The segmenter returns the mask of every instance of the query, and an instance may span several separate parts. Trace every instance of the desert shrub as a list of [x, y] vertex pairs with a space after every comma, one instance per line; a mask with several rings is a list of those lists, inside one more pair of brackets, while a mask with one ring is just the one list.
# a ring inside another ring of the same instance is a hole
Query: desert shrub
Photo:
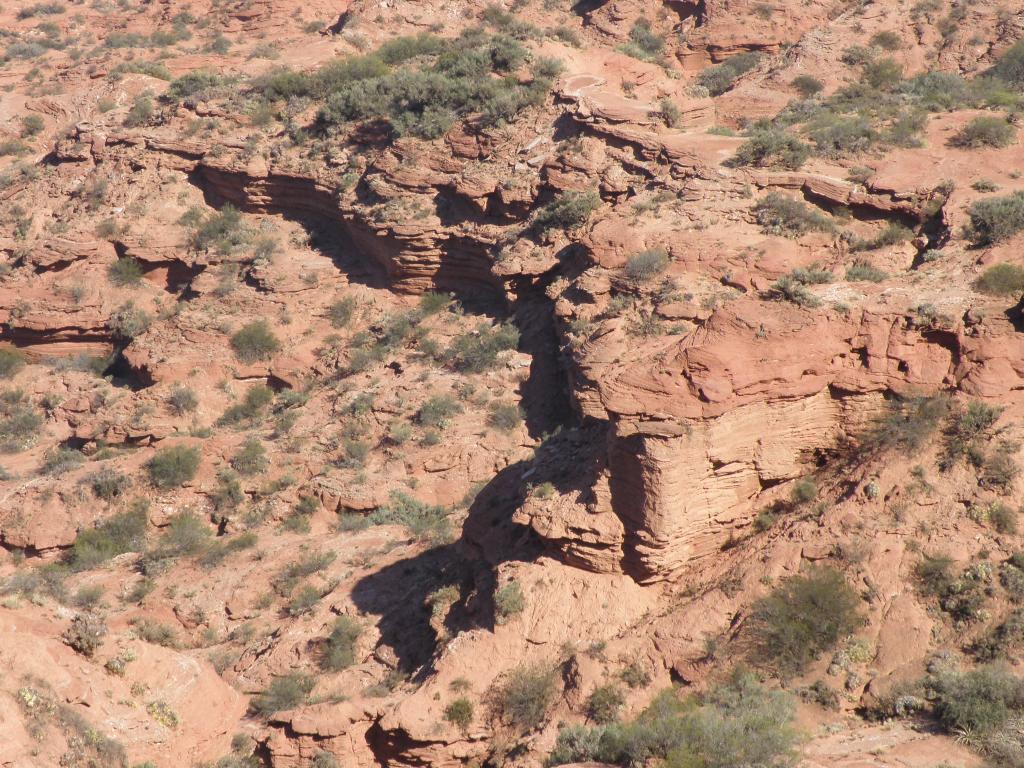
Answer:
[[357, 620], [347, 616], [340, 616], [335, 620], [330, 633], [325, 640], [319, 664], [326, 671], [337, 672], [352, 666], [355, 662], [356, 645], [361, 634], [361, 628]]
[[417, 421], [424, 426], [441, 428], [447, 426], [452, 416], [462, 412], [462, 406], [452, 397], [448, 395], [438, 395], [430, 398], [422, 404], [417, 414]]
[[334, 328], [344, 328], [350, 321], [357, 305], [354, 297], [344, 297], [331, 304], [327, 311], [327, 317], [329, 321]]
[[203, 217], [199, 217], [189, 235], [188, 244], [191, 249], [197, 252], [206, 252], [211, 249], [223, 255], [229, 254], [239, 246], [243, 245], [249, 241], [251, 234], [244, 225], [240, 211], [230, 204], [225, 204], [220, 210]]
[[24, 355], [18, 350], [9, 346], [0, 346], [0, 379], [8, 379], [14, 376], [24, 365]]
[[782, 675], [797, 675], [812, 661], [862, 624], [859, 608], [859, 598], [840, 572], [826, 567], [787, 580], [754, 604], [751, 614], [751, 632], [757, 660]]
[[73, 618], [70, 625], [65, 631], [62, 636], [65, 642], [76, 651], [88, 657], [92, 657], [97, 649], [102, 645], [103, 639], [107, 633], [107, 627], [102, 617], [94, 613], [80, 613]]
[[258, 439], [249, 437], [231, 460], [231, 466], [240, 474], [247, 476], [261, 472], [267, 467], [268, 463], [266, 456], [266, 451]]
[[651, 684], [652, 679], [650, 674], [643, 664], [638, 661], [632, 661], [625, 666], [620, 673], [621, 678], [631, 689], [644, 688]]
[[237, 424], [241, 422], [252, 421], [261, 416], [274, 398], [274, 393], [272, 389], [264, 384], [254, 384], [246, 392], [241, 401], [229, 407], [218, 420], [218, 424], [225, 425]]
[[80, 531], [77, 535], [67, 558], [70, 565], [74, 570], [85, 570], [96, 566], [118, 555], [128, 552], [141, 550], [144, 545], [148, 520], [145, 503], [132, 505], [127, 511], [115, 515], [102, 521], [93, 528]]
[[950, 145], [957, 147], [971, 149], [983, 147], [1006, 147], [1014, 141], [1016, 134], [1016, 128], [1004, 118], [997, 116], [984, 115], [976, 117], [968, 123], [949, 140]]
[[206, 567], [213, 567], [218, 565], [231, 554], [255, 547], [258, 542], [258, 535], [250, 530], [228, 539], [220, 538], [214, 543], [204, 549], [199, 562]]
[[534, 231], [540, 234], [553, 230], [567, 231], [577, 229], [587, 222], [592, 214], [600, 206], [600, 198], [597, 192], [591, 191], [574, 191], [565, 192], [538, 210], [534, 216], [531, 227]]
[[935, 597], [942, 595], [947, 589], [953, 580], [952, 568], [954, 561], [949, 557], [942, 555], [931, 556], [925, 555], [915, 568], [914, 574], [919, 586], [919, 590], [924, 596]]
[[796, 505], [805, 504], [817, 498], [818, 492], [817, 486], [813, 478], [803, 478], [795, 482], [791, 490], [790, 497], [792, 503]]
[[295, 673], [276, 677], [264, 692], [253, 697], [250, 706], [253, 713], [264, 718], [269, 717], [277, 712], [294, 708], [304, 703], [307, 699], [315, 684], [315, 680], [309, 676]]
[[148, 463], [147, 468], [151, 482], [158, 488], [164, 489], [178, 487], [193, 479], [197, 473], [201, 460], [201, 453], [199, 448], [179, 444], [158, 450]]
[[902, 66], [894, 59], [886, 57], [870, 61], [864, 65], [863, 76], [867, 84], [876, 89], [883, 91], [893, 90], [902, 81], [903, 73]]
[[518, 582], [513, 581], [496, 591], [494, 599], [496, 624], [504, 624], [514, 616], [519, 614], [525, 609], [525, 598]]
[[1003, 409], [985, 404], [979, 401], [971, 401], [963, 408], [951, 409], [944, 433], [943, 449], [940, 458], [940, 468], [948, 470], [962, 458], [973, 459], [977, 464], [977, 458], [983, 454], [984, 448], [979, 441], [990, 443], [991, 432]]
[[111, 264], [107, 271], [107, 275], [110, 282], [121, 287], [137, 285], [141, 282], [143, 271], [139, 261], [131, 257], [121, 257]]
[[980, 292], [998, 296], [1009, 296], [1020, 295], [1024, 290], [1024, 267], [1014, 264], [1002, 262], [989, 268], [974, 281], [974, 288]]
[[289, 616], [294, 617], [300, 616], [311, 612], [322, 596], [321, 591], [312, 585], [305, 585], [292, 595], [289, 600], [286, 609]]
[[245, 495], [238, 477], [233, 471], [221, 470], [217, 476], [218, 484], [209, 494], [216, 510], [220, 511], [236, 509], [245, 499]]
[[959, 74], [935, 71], [922, 73], [903, 81], [898, 87], [899, 93], [910, 97], [922, 108], [932, 112], [951, 110], [963, 105], [969, 101], [968, 92], [968, 83]]
[[205, 91], [211, 90], [223, 85], [224, 81], [221, 76], [213, 72], [197, 70], [185, 74], [171, 82], [166, 92], [167, 97], [172, 100], [179, 101], [199, 96]]
[[559, 677], [557, 668], [543, 663], [530, 666], [521, 666], [511, 671], [503, 681], [492, 689], [490, 698], [494, 714], [498, 719], [521, 732], [528, 732], [540, 726], [556, 694]]
[[810, 155], [810, 146], [780, 128], [771, 127], [754, 131], [738, 149], [732, 159], [733, 164], [739, 166], [768, 167], [778, 167], [794, 170], [799, 169]]
[[791, 274], [779, 278], [768, 288], [767, 295], [770, 299], [789, 302], [805, 308], [812, 308], [820, 305], [820, 300], [807, 289], [806, 285]]
[[662, 36], [658, 35], [651, 29], [649, 21], [643, 17], [639, 17], [631, 28], [629, 42], [619, 48], [626, 54], [642, 60], [652, 60], [661, 55], [664, 49], [664, 40]]
[[907, 455], [914, 455], [936, 431], [949, 412], [950, 404], [949, 399], [941, 395], [929, 397], [897, 398], [889, 402], [885, 414], [876, 419], [870, 428], [862, 437], [860, 442], [862, 451], [866, 453], [880, 453], [890, 450], [895, 450]]
[[107, 501], [111, 501], [121, 497], [131, 485], [131, 480], [127, 475], [114, 469], [106, 467], [85, 478], [84, 482], [97, 498]]
[[32, 137], [38, 135], [45, 128], [45, 122], [41, 115], [35, 114], [30, 114], [21, 118], [21, 136], [24, 138]]
[[1007, 534], [1012, 534], [1017, 532], [1019, 511], [999, 502], [991, 504], [987, 510], [986, 516], [989, 523], [998, 533]]
[[405, 526], [417, 539], [434, 542], [440, 542], [448, 539], [450, 535], [450, 528], [446, 513], [443, 507], [427, 504], [396, 490], [391, 495], [388, 504], [378, 508], [368, 518], [372, 525], [396, 524]]
[[444, 712], [444, 719], [448, 722], [464, 731], [468, 729], [472, 722], [474, 714], [474, 708], [472, 703], [467, 698], [461, 697], [446, 705]]
[[671, 128], [680, 126], [682, 118], [682, 113], [679, 107], [669, 98], [665, 97], [659, 101], [659, 114], [666, 126]]
[[165, 624], [147, 619], [143, 619], [135, 624], [134, 629], [139, 638], [148, 643], [169, 648], [178, 648], [178, 641], [176, 633], [173, 628]]
[[1019, 646], [1024, 639], [1024, 610], [1016, 608], [1004, 620], [976, 640], [970, 647], [971, 652], [978, 660], [989, 661], [1005, 657], [1011, 649]]
[[669, 768], [733, 768], [737, 766], [782, 766], [790, 764], [798, 737], [791, 725], [794, 709], [792, 697], [783, 692], [766, 690], [752, 675], [736, 672], [730, 680], [713, 688], [703, 696], [680, 701], [675, 691], [667, 690], [658, 695], [637, 719], [628, 723], [614, 723], [593, 728], [570, 726], [560, 730], [549, 765], [594, 761], [627, 767], [660, 763]]
[[898, 244], [914, 238], [913, 231], [903, 225], [891, 222], [877, 235], [869, 240], [854, 240], [851, 244], [851, 250], [858, 251], [874, 250]]
[[313, 92], [325, 94], [325, 103], [317, 113], [317, 126], [323, 130], [348, 123], [374, 119], [386, 121], [394, 134], [433, 139], [442, 136], [457, 119], [474, 113], [485, 126], [512, 121], [524, 108], [539, 103], [550, 88], [551, 68], [539, 60], [535, 65], [533, 82], [525, 84], [512, 77], [493, 77], [489, 75], [512, 73], [526, 61], [526, 51], [519, 42], [506, 35], [487, 36], [478, 30], [469, 30], [453, 41], [445, 41], [444, 48], [431, 61], [392, 70], [382, 59], [380, 52], [351, 58], [323, 68], [314, 80]]
[[1000, 242], [1008, 239], [1024, 228], [1024, 192], [1018, 191], [1005, 196], [982, 199], [972, 203], [968, 210], [969, 222], [966, 233], [975, 245], [986, 245]]
[[766, 233], [792, 237], [796, 237], [811, 231], [829, 231], [833, 228], [829, 219], [803, 202], [786, 197], [778, 193], [772, 192], [758, 201], [754, 208], [755, 219]]
[[857, 261], [847, 270], [846, 277], [847, 281], [855, 282], [859, 281], [874, 282], [880, 282], [890, 277], [887, 273], [875, 267], [867, 261]]
[[996, 63], [991, 69], [989, 74], [1010, 84], [1018, 86], [1024, 84], [1024, 40], [1019, 40], [1002, 54]]
[[818, 79], [809, 75], [799, 75], [792, 80], [791, 84], [804, 99], [809, 98], [821, 92], [824, 88], [824, 84]]
[[33, 409], [29, 403], [25, 402], [23, 393], [18, 390], [8, 390], [0, 394], [0, 452], [11, 453], [22, 451], [34, 444], [43, 423], [42, 416]]
[[655, 248], [639, 252], [628, 258], [624, 270], [625, 276], [630, 280], [638, 283], [649, 280], [665, 271], [668, 267], [670, 262], [667, 252], [662, 248]]
[[278, 579], [278, 588], [284, 593], [290, 592], [300, 580], [325, 569], [336, 559], [336, 553], [329, 551], [309, 553], [299, 560], [289, 562], [280, 573]]
[[280, 343], [266, 322], [267, 321], [260, 319], [247, 324], [233, 335], [230, 340], [231, 346], [237, 358], [244, 363], [254, 363], [258, 361], [267, 360], [279, 351]]
[[135, 98], [124, 120], [124, 125], [128, 127], [138, 127], [147, 124], [151, 119], [153, 115], [153, 103], [151, 98], [146, 95], [140, 95]]
[[46, 475], [60, 475], [79, 467], [84, 463], [85, 459], [81, 452], [73, 449], [63, 448], [58, 448], [47, 453], [40, 468], [40, 473]]
[[696, 84], [707, 88], [711, 96], [718, 96], [729, 90], [740, 76], [756, 67], [762, 58], [761, 54], [754, 52], [745, 52], [736, 55], [722, 63], [704, 69], [697, 77]]
[[870, 44], [887, 51], [896, 51], [901, 47], [902, 41], [899, 35], [895, 32], [889, 30], [886, 30], [875, 33], [869, 40]]
[[177, 385], [172, 388], [167, 397], [167, 404], [169, 408], [174, 414], [179, 415], [194, 411], [198, 406], [198, 400], [193, 390], [183, 385]]
[[443, 355], [445, 362], [455, 370], [464, 373], [480, 373], [493, 367], [497, 362], [498, 354], [503, 351], [514, 349], [518, 346], [519, 334], [515, 326], [508, 322], [494, 328], [482, 323], [474, 333], [470, 333], [455, 337]]
[[210, 527], [194, 514], [186, 511], [172, 517], [161, 536], [154, 554], [161, 559], [199, 554], [208, 546], [211, 535]]
[[22, 8], [17, 12], [17, 20], [23, 20], [42, 15], [52, 15], [65, 13], [66, 8], [62, 2], [39, 2]]
[[597, 687], [586, 700], [585, 707], [585, 712], [588, 719], [599, 724], [607, 724], [614, 721], [618, 716], [619, 712], [626, 702], [622, 689], [613, 683], [609, 683]]
[[487, 424], [503, 432], [510, 432], [516, 429], [522, 422], [524, 418], [524, 411], [518, 406], [513, 404], [499, 403], [492, 403], [489, 407], [489, 411], [487, 419]]
[[130, 300], [117, 309], [107, 320], [107, 327], [116, 337], [125, 342], [129, 341], [146, 332], [150, 327], [152, 319], [148, 313], [134, 305]]
[[1009, 719], [1024, 710], [1024, 682], [1006, 667], [994, 665], [980, 667], [964, 672], [947, 672], [929, 679], [929, 686], [935, 692], [934, 712], [941, 725], [950, 733], [969, 734], [978, 739], [992, 734], [1006, 724]]
[[868, 119], [858, 116], [838, 116], [830, 115], [812, 121], [807, 127], [807, 134], [814, 144], [818, 154], [835, 160], [868, 151], [880, 138], [879, 133]]

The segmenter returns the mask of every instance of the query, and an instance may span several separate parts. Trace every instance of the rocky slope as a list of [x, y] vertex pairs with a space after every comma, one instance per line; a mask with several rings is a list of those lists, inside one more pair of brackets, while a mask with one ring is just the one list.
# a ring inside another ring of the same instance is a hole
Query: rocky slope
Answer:
[[[566, 727], [596, 724], [595, 691], [611, 698], [612, 722], [633, 720], [666, 687], [679, 696], [715, 689], [732, 669], [753, 664], [765, 687], [792, 695], [799, 746], [771, 764], [932, 767], [1011, 759], [978, 733], [941, 732], [941, 693], [906, 692], [945, 664], [978, 665], [996, 636], [1002, 664], [1016, 664], [1015, 606], [1020, 393], [1024, 386], [1019, 219], [987, 238], [978, 234], [985, 202], [1023, 192], [1016, 124], [1024, 78], [1011, 67], [1024, 9], [1008, 2], [707, 2], [484, 5], [470, 2], [250, 2], [5, 3], [0, 120], [0, 547], [0, 709], [2, 765], [434, 766], [543, 764], [565, 744]], [[786, 675], [753, 649], [762, 597], [821, 567], [844, 574], [864, 621]], [[509, 713], [508, 686], [542, 668], [549, 671], [540, 712], [526, 723]], [[958, 576], [930, 591], [920, 575], [933, 559]], [[999, 137], [964, 140], [981, 118]]]

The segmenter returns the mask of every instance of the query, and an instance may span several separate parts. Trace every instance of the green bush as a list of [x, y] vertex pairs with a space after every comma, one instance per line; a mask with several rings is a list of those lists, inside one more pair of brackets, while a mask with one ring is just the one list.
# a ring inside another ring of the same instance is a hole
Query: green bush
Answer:
[[107, 271], [108, 278], [111, 283], [122, 287], [138, 285], [141, 281], [143, 272], [140, 262], [132, 257], [121, 257], [111, 264]]
[[194, 411], [198, 406], [198, 400], [193, 390], [183, 385], [177, 385], [168, 393], [167, 402], [169, 408], [174, 414], [179, 415]]
[[260, 319], [249, 323], [244, 326], [231, 337], [230, 343], [235, 355], [241, 362], [249, 364], [270, 359], [280, 350], [280, 343], [264, 319]]
[[750, 136], [737, 150], [732, 159], [732, 164], [739, 166], [766, 167], [778, 167], [793, 170], [799, 169], [810, 155], [810, 147], [781, 128], [772, 127], [754, 131]]
[[756, 660], [784, 676], [799, 674], [811, 662], [861, 625], [862, 621], [859, 610], [859, 598], [839, 571], [822, 567], [805, 575], [791, 578], [774, 589], [772, 593], [757, 601], [751, 611], [750, 624]]
[[800, 94], [804, 99], [809, 98], [821, 92], [824, 88], [824, 84], [818, 79], [809, 75], [799, 75], [792, 80], [791, 84]]
[[474, 712], [473, 704], [466, 698], [461, 697], [446, 705], [444, 712], [444, 719], [461, 730], [466, 731], [472, 723]]
[[883, 281], [889, 277], [887, 273], [875, 267], [868, 262], [862, 261], [856, 261], [847, 271], [846, 276], [846, 280], [853, 282], [863, 281], [870, 282], [879, 282]]
[[76, 651], [87, 657], [92, 657], [102, 644], [103, 640], [107, 633], [107, 627], [102, 617], [94, 613], [80, 613], [75, 616], [62, 636], [65, 642]]
[[609, 683], [597, 687], [586, 700], [585, 707], [585, 712], [588, 719], [599, 724], [608, 724], [617, 719], [619, 712], [626, 702], [622, 689], [617, 685]]
[[68, 556], [68, 561], [73, 570], [84, 570], [95, 567], [116, 556], [127, 552], [140, 551], [144, 545], [148, 520], [145, 503], [132, 505], [128, 511], [117, 514], [100, 522], [93, 528], [80, 531], [77, 535]]
[[17, 20], [23, 20], [35, 17], [41, 15], [52, 15], [66, 13], [66, 8], [62, 2], [39, 2], [32, 5], [23, 7], [17, 12]]
[[645, 282], [662, 273], [668, 268], [670, 262], [667, 252], [662, 248], [655, 248], [639, 252], [628, 258], [624, 270], [625, 276], [630, 280], [637, 283]]
[[208, 545], [211, 534], [210, 527], [194, 514], [186, 511], [172, 517], [162, 534], [155, 552], [158, 558], [168, 558], [194, 555], [203, 552]]
[[524, 417], [524, 412], [520, 407], [512, 404], [498, 403], [492, 403], [489, 407], [489, 411], [487, 419], [487, 424], [503, 432], [511, 432], [517, 428], [522, 424]]
[[305, 585], [292, 595], [289, 600], [287, 606], [287, 614], [292, 617], [296, 617], [310, 613], [322, 597], [321, 591], [312, 585]]
[[60, 475], [79, 467], [84, 463], [85, 458], [81, 452], [73, 449], [63, 448], [58, 448], [47, 453], [40, 468], [40, 473], [46, 475]]
[[18, 349], [8, 346], [0, 346], [0, 379], [8, 379], [14, 376], [24, 365], [24, 356]]
[[540, 234], [553, 230], [567, 231], [577, 229], [586, 223], [592, 214], [599, 206], [601, 201], [597, 191], [569, 191], [563, 193], [540, 209], [533, 218], [532, 229]]
[[84, 482], [91, 490], [96, 497], [108, 501], [112, 501], [123, 496], [131, 484], [131, 479], [125, 474], [111, 468], [106, 467], [85, 478]]
[[999, 148], [1009, 146], [1014, 140], [1016, 136], [1016, 128], [1003, 117], [985, 115], [975, 117], [951, 138], [949, 142], [951, 146], [970, 149], [985, 147], [995, 147]]
[[443, 356], [446, 363], [456, 371], [464, 373], [478, 373], [491, 369], [497, 362], [498, 354], [503, 351], [514, 349], [518, 346], [519, 334], [514, 325], [506, 323], [494, 328], [482, 323], [474, 333], [469, 333], [456, 337], [445, 351]]
[[147, 124], [151, 119], [153, 115], [153, 104], [152, 99], [145, 95], [139, 95], [133, 100], [133, 104], [126, 116], [124, 122], [125, 127], [138, 127]]
[[798, 734], [791, 724], [795, 707], [789, 694], [763, 688], [752, 675], [736, 672], [727, 683], [716, 685], [706, 695], [679, 701], [676, 691], [668, 690], [658, 695], [637, 719], [628, 723], [615, 722], [593, 728], [570, 726], [560, 729], [554, 750], [548, 761], [550, 765], [592, 761], [625, 767], [656, 764], [671, 768], [735, 768], [739, 766], [780, 767], [792, 764]]
[[775, 192], [771, 192], [755, 204], [754, 209], [755, 219], [766, 233], [791, 237], [796, 237], [811, 231], [831, 231], [833, 227], [829, 219], [803, 202], [789, 198]]
[[851, 251], [862, 251], [873, 250], [898, 244], [913, 238], [914, 234], [912, 230], [900, 224], [890, 222], [878, 235], [869, 240], [862, 240], [858, 239], [851, 242]]
[[648, 61], [656, 59], [663, 53], [665, 43], [664, 38], [652, 31], [649, 21], [643, 17], [639, 17], [631, 28], [629, 42], [619, 48], [626, 54], [642, 60]]
[[230, 425], [242, 422], [253, 421], [262, 416], [269, 404], [273, 401], [274, 393], [272, 389], [264, 384], [254, 384], [246, 392], [241, 402], [236, 403], [228, 408], [217, 421], [219, 425]]
[[167, 97], [176, 101], [180, 101], [194, 97], [201, 97], [205, 92], [213, 90], [224, 84], [223, 77], [213, 72], [197, 70], [185, 74], [171, 82], [166, 92]]
[[24, 402], [20, 392], [4, 392], [5, 397], [0, 400], [0, 452], [13, 453], [22, 451], [34, 444], [43, 423], [43, 418], [28, 403]]
[[462, 412], [462, 407], [453, 397], [446, 395], [432, 396], [423, 403], [417, 414], [417, 421], [424, 426], [441, 428], [447, 426], [452, 416]]
[[[238, 247], [247, 243], [251, 237], [251, 233], [244, 225], [240, 211], [230, 204], [225, 204], [220, 210], [204, 217], [200, 215], [196, 219], [188, 240], [189, 248], [197, 252], [206, 252], [212, 249], [223, 255], [228, 255]], [[187, 213], [185, 221], [190, 223], [192, 219]]]
[[903, 71], [902, 66], [892, 58], [882, 58], [871, 61], [864, 65], [864, 79], [871, 87], [883, 91], [893, 90], [902, 81]]
[[1002, 197], [987, 198], [973, 202], [968, 210], [969, 222], [966, 233], [975, 245], [985, 245], [997, 243], [1008, 239], [1024, 228], [1024, 192], [1018, 191]]
[[199, 448], [182, 445], [176, 445], [158, 450], [148, 463], [147, 468], [151, 482], [158, 488], [164, 489], [178, 487], [193, 479], [197, 473], [201, 460], [201, 454]]
[[231, 465], [239, 474], [247, 476], [256, 474], [266, 469], [268, 462], [265, 449], [257, 438], [248, 438], [231, 460]]
[[829, 116], [813, 120], [807, 127], [807, 134], [814, 143], [817, 153], [830, 159], [839, 159], [865, 152], [873, 147], [880, 137], [870, 120], [860, 116]]
[[525, 607], [525, 598], [518, 582], [513, 581], [496, 591], [494, 599], [496, 623], [501, 624], [507, 623], [512, 617], [521, 613]]
[[735, 55], [723, 63], [706, 68], [697, 77], [696, 84], [706, 87], [712, 96], [718, 96], [729, 90], [740, 76], [756, 67], [763, 57], [757, 52], [745, 52]]
[[107, 326], [113, 335], [123, 342], [127, 342], [146, 332], [152, 323], [152, 319], [148, 313], [135, 306], [134, 302], [129, 301], [117, 309], [107, 320]]
[[494, 687], [491, 692], [492, 707], [496, 716], [503, 722], [520, 732], [529, 732], [541, 726], [557, 692], [559, 677], [557, 668], [546, 664], [540, 664], [520, 666], [510, 672], [504, 681]]
[[330, 633], [326, 639], [320, 659], [320, 667], [326, 671], [335, 672], [348, 668], [355, 663], [355, 655], [356, 645], [361, 634], [361, 627], [355, 619], [347, 616], [340, 616], [335, 620]]
[[1014, 86], [1024, 85], [1024, 40], [1018, 40], [1000, 56], [997, 62], [991, 69], [989, 74]]
[[396, 490], [392, 493], [388, 504], [379, 508], [370, 515], [368, 519], [372, 525], [396, 524], [405, 526], [417, 539], [433, 542], [442, 542], [450, 538], [450, 528], [446, 513], [443, 507], [427, 504]]
[[297, 673], [292, 673], [275, 678], [264, 692], [253, 697], [250, 704], [250, 708], [255, 715], [267, 718], [280, 711], [295, 708], [305, 703], [315, 684], [315, 680], [311, 677]]
[[876, 419], [870, 428], [861, 438], [861, 450], [865, 453], [882, 453], [889, 450], [896, 450], [908, 456], [916, 454], [933, 435], [949, 412], [950, 404], [948, 398], [940, 395], [929, 397], [898, 398], [890, 402], [885, 414]]
[[986, 515], [988, 521], [995, 531], [1002, 534], [1015, 534], [1018, 530], [1018, 510], [1012, 508], [1004, 504], [996, 502], [989, 506]]
[[1024, 267], [1014, 264], [1002, 262], [989, 268], [974, 281], [974, 288], [980, 292], [997, 296], [1019, 296], [1024, 290]]
[[513, 77], [491, 77], [511, 74], [526, 61], [527, 53], [520, 43], [505, 34], [489, 37], [480, 30], [468, 30], [458, 38], [431, 45], [431, 56], [423, 55], [421, 64], [392, 70], [382, 58], [388, 51], [351, 58], [323, 68], [309, 86], [314, 94], [322, 94], [326, 102], [317, 113], [317, 125], [322, 130], [353, 122], [375, 119], [386, 120], [395, 134], [434, 139], [444, 134], [457, 119], [473, 114], [486, 126], [512, 121], [526, 107], [540, 103], [550, 88], [551, 68], [538, 61], [532, 82], [525, 84]]
[[135, 624], [135, 631], [140, 639], [148, 643], [169, 648], [177, 648], [179, 644], [176, 633], [172, 627], [152, 620], [144, 619]]
[[992, 734], [1004, 726], [1011, 717], [1018, 716], [1024, 708], [1024, 682], [1004, 666], [984, 666], [965, 672], [948, 672], [931, 678], [929, 683], [936, 696], [934, 711], [940, 723], [949, 733], [970, 734], [976, 738]]
[[42, 132], [45, 126], [45, 122], [41, 115], [35, 114], [31, 114], [21, 117], [21, 129], [20, 133], [22, 138], [27, 138], [35, 136]]
[[327, 317], [333, 328], [344, 328], [348, 324], [352, 317], [356, 308], [357, 304], [354, 297], [344, 297], [332, 303], [327, 312]]
[[895, 51], [900, 49], [902, 45], [902, 41], [899, 35], [895, 32], [889, 30], [885, 30], [874, 34], [869, 41], [871, 45], [887, 51]]

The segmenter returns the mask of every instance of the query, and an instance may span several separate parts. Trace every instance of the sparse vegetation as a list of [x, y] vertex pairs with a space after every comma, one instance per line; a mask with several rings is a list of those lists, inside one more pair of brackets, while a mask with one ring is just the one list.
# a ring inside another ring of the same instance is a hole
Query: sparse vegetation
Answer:
[[833, 227], [829, 219], [803, 202], [772, 192], [758, 201], [754, 208], [755, 219], [766, 233], [791, 237], [797, 237], [812, 231], [831, 231]]
[[472, 702], [463, 696], [446, 705], [444, 712], [444, 719], [461, 730], [466, 731], [471, 724], [474, 716], [474, 708]]
[[535, 729], [541, 725], [552, 703], [557, 690], [558, 678], [557, 668], [547, 664], [540, 663], [532, 666], [520, 666], [510, 672], [491, 692], [491, 703], [494, 714], [498, 719], [517, 730], [524, 733]]
[[751, 632], [755, 649], [754, 658], [780, 675], [786, 676], [798, 674], [811, 662], [861, 625], [858, 597], [840, 572], [826, 567], [790, 579], [775, 588], [772, 593], [756, 602], [751, 611]]
[[969, 222], [964, 234], [976, 245], [986, 245], [998, 243], [1008, 239], [1024, 228], [1024, 192], [1018, 191], [1002, 197], [994, 197], [977, 200], [971, 204], [968, 210]]
[[1014, 141], [1016, 134], [1016, 128], [1003, 117], [984, 115], [973, 119], [951, 138], [949, 143], [953, 146], [968, 149], [974, 149], [982, 147], [1006, 147]]
[[139, 551], [144, 547], [147, 524], [147, 505], [143, 502], [132, 504], [128, 510], [114, 515], [100, 522], [93, 528], [80, 531], [76, 537], [68, 557], [69, 564], [75, 570], [89, 569], [125, 552]]
[[733, 56], [724, 62], [707, 68], [698, 75], [696, 83], [707, 88], [711, 96], [718, 96], [732, 88], [735, 82], [740, 76], [753, 69], [760, 63], [762, 56], [754, 52], [744, 52]]
[[355, 663], [355, 655], [356, 645], [361, 634], [361, 627], [355, 619], [347, 616], [340, 616], [335, 621], [330, 633], [326, 639], [320, 660], [320, 667], [326, 671], [337, 672], [349, 667]]
[[562, 194], [537, 211], [533, 218], [532, 227], [535, 232], [542, 234], [551, 230], [570, 231], [578, 228], [587, 222], [591, 215], [600, 205], [600, 198], [596, 191], [576, 192], [569, 191]]
[[811, 147], [782, 128], [770, 127], [753, 131], [748, 138], [737, 150], [732, 159], [732, 164], [739, 166], [768, 167], [778, 167], [793, 170], [799, 169], [811, 154]]
[[92, 657], [101, 645], [107, 633], [107, 626], [102, 617], [94, 613], [79, 613], [72, 619], [71, 623], [62, 635], [65, 642], [76, 651], [88, 657]]
[[495, 619], [498, 624], [507, 623], [512, 617], [521, 613], [525, 607], [525, 598], [518, 582], [513, 581], [496, 591], [494, 599], [495, 605]]
[[264, 319], [249, 322], [233, 335], [230, 340], [231, 346], [236, 356], [241, 362], [249, 364], [269, 359], [280, 350], [280, 343]]
[[974, 288], [980, 292], [997, 296], [1018, 296], [1024, 293], [1024, 267], [1014, 264], [1002, 262], [986, 269], [984, 273], [975, 280]]
[[628, 258], [624, 270], [625, 276], [630, 280], [637, 283], [645, 282], [664, 272], [670, 264], [667, 252], [662, 248], [656, 248], [642, 251]]
[[388, 504], [379, 508], [369, 516], [370, 523], [375, 525], [396, 524], [405, 526], [416, 538], [434, 542], [443, 542], [450, 537], [450, 528], [446, 512], [443, 507], [429, 505], [403, 493], [397, 491], [392, 493]]
[[199, 448], [179, 444], [158, 450], [147, 465], [151, 482], [158, 488], [164, 489], [178, 487], [193, 479], [197, 473], [201, 460], [201, 454]]
[[266, 718], [280, 711], [294, 708], [304, 703], [307, 699], [314, 686], [315, 682], [310, 676], [295, 673], [278, 677], [273, 680], [266, 690], [252, 698], [250, 708], [254, 714]]

